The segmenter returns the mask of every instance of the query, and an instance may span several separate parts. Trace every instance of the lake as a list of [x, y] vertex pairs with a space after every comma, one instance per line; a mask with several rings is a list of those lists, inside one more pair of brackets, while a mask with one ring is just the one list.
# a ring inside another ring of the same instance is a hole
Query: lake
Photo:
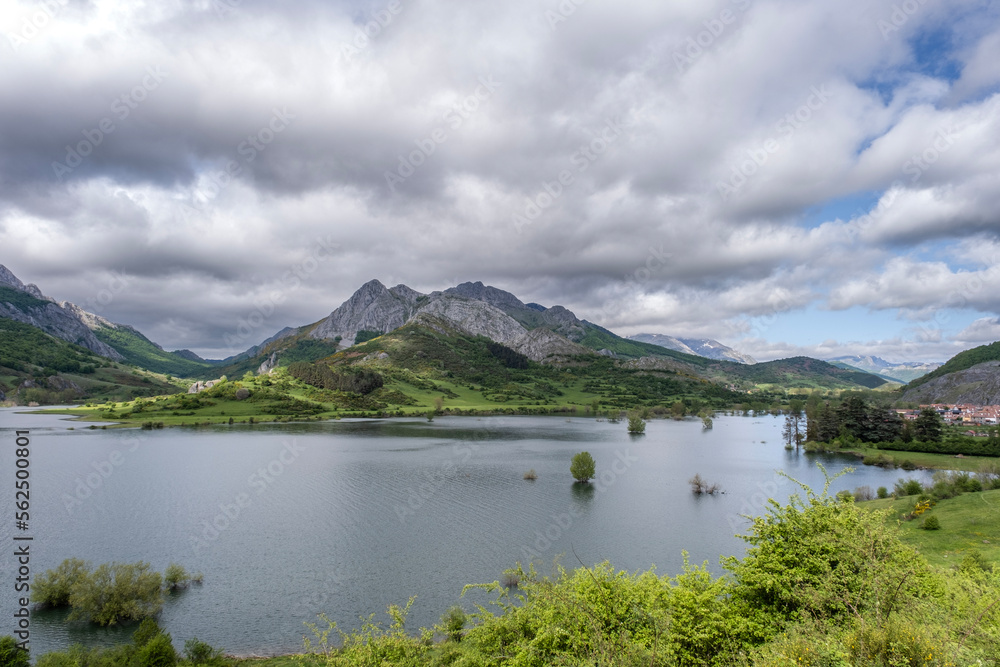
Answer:
[[[235, 654], [273, 654], [300, 650], [306, 622], [323, 611], [343, 628], [358, 627], [359, 618], [417, 596], [407, 626], [412, 630], [435, 623], [448, 606], [486, 600], [481, 594], [459, 599], [463, 584], [495, 581], [517, 561], [533, 560], [549, 573], [556, 558], [568, 568], [610, 560], [618, 569], [643, 570], [655, 565], [661, 574], [679, 573], [684, 549], [695, 564], [705, 560], [720, 574], [719, 555], [744, 554], [744, 543], [734, 536], [748, 525], [740, 514], [760, 514], [768, 497], [784, 500], [798, 488], [775, 471], [782, 470], [819, 490], [823, 482], [817, 460], [834, 473], [851, 464], [856, 471], [837, 480], [831, 490], [888, 486], [904, 475], [927, 479], [930, 474], [865, 467], [855, 460], [785, 451], [780, 436], [783, 418], [717, 417], [713, 430], [703, 431], [700, 420], [652, 420], [644, 436], [630, 437], [624, 423], [560, 417], [441, 417], [434, 419], [358, 420], [272, 425], [241, 425], [157, 430], [97, 429], [54, 415], [27, 414], [4, 408], [0, 416], [0, 538], [5, 545], [0, 565], [0, 635], [13, 631], [15, 564], [12, 545], [15, 429], [31, 430], [31, 524], [33, 577], [73, 556], [93, 563], [148, 561], [161, 572], [173, 561], [204, 574], [204, 584], [170, 596], [159, 619], [178, 647], [193, 636]], [[127, 639], [133, 628], [104, 630], [64, 622], [65, 611], [34, 612], [31, 643], [34, 656], [75, 643], [108, 644]], [[586, 449], [597, 461], [597, 481], [584, 488], [574, 484], [568, 469], [572, 455]], [[724, 488], [724, 495], [694, 496], [686, 481], [696, 473]], [[536, 482], [522, 479], [528, 469], [537, 471]]]

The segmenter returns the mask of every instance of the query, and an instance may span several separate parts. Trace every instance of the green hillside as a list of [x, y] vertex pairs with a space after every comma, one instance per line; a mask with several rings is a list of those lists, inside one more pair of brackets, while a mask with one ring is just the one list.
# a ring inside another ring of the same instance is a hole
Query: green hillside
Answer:
[[[55, 338], [35, 327], [5, 318], [0, 318], [0, 390], [6, 394], [7, 400], [15, 400], [21, 404], [36, 402], [42, 404], [67, 403], [91, 399], [109, 399], [128, 400], [140, 396], [149, 396], [177, 391], [177, 386], [148, 372], [127, 368], [92, 353], [86, 349]], [[16, 392], [26, 381], [33, 385]]]
[[206, 362], [197, 362], [171, 352], [166, 352], [133, 328], [123, 326], [116, 328], [102, 326], [92, 331], [96, 337], [119, 352], [127, 363], [155, 372], [184, 377], [197, 376], [205, 372], [213, 366]]
[[599, 326], [586, 322], [586, 334], [576, 342], [595, 351], [605, 349], [622, 358], [628, 359], [652, 356], [669, 358], [678, 360], [702, 369], [713, 361], [706, 358], [675, 351], [658, 345], [625, 339]]
[[[302, 337], [281, 339], [273, 344], [283, 367], [271, 374], [255, 377], [252, 367], [226, 376], [232, 378], [194, 396], [184, 394], [75, 411], [90, 418], [173, 424], [328, 418], [343, 416], [388, 416], [423, 415], [430, 412], [452, 414], [576, 412], [583, 415], [597, 411], [616, 415], [623, 410], [644, 406], [652, 414], [668, 415], [679, 402], [689, 414], [705, 409], [722, 409], [746, 399], [746, 395], [707, 380], [671, 370], [647, 370], [624, 367], [620, 361], [597, 355], [583, 355], [560, 367], [539, 364], [488, 338], [461, 334], [442, 321], [429, 326], [414, 323], [331, 355], [331, 344]], [[263, 352], [258, 359], [244, 361], [248, 367], [266, 356]], [[318, 361], [308, 359], [322, 352], [328, 353]], [[771, 401], [778, 397], [763, 393], [760, 398]]]
[[828, 361], [828, 363], [838, 368], [853, 371], [858, 371], [866, 373], [882, 379], [887, 383], [906, 384], [897, 378], [882, 374], [864, 370], [841, 361]]
[[731, 362], [712, 362], [709, 369], [713, 375], [752, 383], [757, 386], [765, 385], [790, 389], [802, 388], [855, 389], [859, 386], [871, 389], [887, 384], [884, 379], [860, 370], [839, 368], [829, 363], [808, 357], [794, 357], [788, 359], [784, 359], [750, 365]]
[[937, 369], [910, 382], [906, 387], [911, 388], [917, 387], [933, 379], [955, 372], [965, 370], [981, 363], [1000, 360], [1000, 341], [970, 349], [959, 353], [950, 359], [943, 365]]
[[0, 285], [0, 303], [8, 303], [20, 310], [47, 306], [50, 302], [36, 298], [26, 292], [2, 285]]
[[306, 335], [307, 329], [303, 328], [298, 334], [281, 339], [265, 345], [254, 355], [240, 358], [228, 364], [211, 366], [212, 370], [202, 375], [216, 377], [223, 375], [231, 377], [242, 377], [247, 371], [256, 373], [262, 364], [270, 358], [273, 353], [277, 353], [279, 366], [287, 366], [292, 363], [303, 361], [315, 361], [333, 355], [337, 350], [337, 342], [311, 338]]

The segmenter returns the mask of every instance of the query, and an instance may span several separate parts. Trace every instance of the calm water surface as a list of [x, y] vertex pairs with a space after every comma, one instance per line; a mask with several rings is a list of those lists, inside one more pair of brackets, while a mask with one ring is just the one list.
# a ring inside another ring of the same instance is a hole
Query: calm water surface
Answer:
[[[902, 475], [924, 478], [929, 475], [865, 467], [850, 459], [785, 452], [780, 437], [782, 418], [719, 417], [712, 431], [703, 431], [700, 420], [649, 422], [645, 436], [632, 438], [623, 424], [559, 417], [443, 418], [434, 420], [374, 420], [139, 431], [134, 429], [92, 430], [58, 416], [20, 413], [5, 408], [0, 415], [0, 522], [0, 627], [0, 635], [11, 632], [14, 607], [13, 505], [15, 429], [31, 430], [32, 571], [35, 576], [73, 556], [97, 563], [146, 560], [161, 572], [172, 561], [204, 574], [204, 584], [170, 597], [159, 620], [179, 645], [194, 636], [234, 654], [271, 654], [301, 649], [304, 623], [323, 611], [343, 628], [357, 627], [359, 617], [417, 596], [407, 627], [430, 626], [451, 604], [483, 601], [481, 596], [458, 600], [463, 584], [497, 580], [505, 568], [532, 559], [548, 572], [557, 557], [569, 567], [609, 560], [619, 569], [677, 573], [686, 549], [694, 563], [707, 560], [717, 573], [719, 556], [744, 553], [744, 543], [734, 536], [748, 525], [740, 514], [759, 514], [768, 495], [784, 501], [797, 487], [775, 473], [780, 469], [818, 489], [823, 483], [817, 460], [833, 472], [853, 464], [858, 470], [834, 482], [833, 491], [865, 485], [890, 487]], [[104, 630], [65, 623], [63, 612], [36, 612], [31, 619], [34, 655], [75, 643], [102, 644], [123, 640], [133, 628]], [[572, 454], [586, 449], [597, 459], [598, 480], [587, 489], [574, 485], [568, 468]], [[694, 497], [686, 481], [696, 473], [723, 486], [724, 496]], [[537, 482], [522, 480], [528, 469], [538, 472]]]

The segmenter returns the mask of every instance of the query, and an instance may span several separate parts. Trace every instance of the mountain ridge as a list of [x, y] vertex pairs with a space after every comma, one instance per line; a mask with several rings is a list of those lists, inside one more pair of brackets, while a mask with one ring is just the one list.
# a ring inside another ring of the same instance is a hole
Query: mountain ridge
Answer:
[[750, 356], [740, 352], [713, 339], [680, 338], [664, 334], [641, 333], [626, 337], [629, 339], [661, 346], [665, 348], [711, 359], [722, 360], [727, 360], [750, 365], [758, 362]]
[[873, 355], [845, 355], [825, 360], [829, 362], [839, 362], [860, 370], [876, 374], [896, 382], [909, 383], [939, 368], [943, 364], [935, 362], [902, 362], [894, 363]]

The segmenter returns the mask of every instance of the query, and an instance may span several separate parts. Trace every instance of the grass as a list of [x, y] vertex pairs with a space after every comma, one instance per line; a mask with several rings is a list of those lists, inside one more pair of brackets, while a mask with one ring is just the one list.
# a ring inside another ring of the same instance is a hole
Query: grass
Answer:
[[[939, 501], [925, 516], [937, 516], [941, 526], [940, 530], [931, 531], [920, 528], [922, 516], [910, 521], [900, 521], [901, 538], [904, 542], [918, 549], [932, 565], [947, 567], [960, 564], [966, 554], [973, 550], [979, 550], [988, 562], [1000, 567], [1000, 489], [976, 493], [966, 493], [956, 497]], [[911, 511], [917, 501], [915, 495], [900, 498], [869, 501], [860, 505], [874, 509], [890, 509], [896, 519]]]
[[[196, 395], [201, 404], [185, 408], [184, 403], [195, 396], [182, 392], [132, 400], [93, 401], [87, 405], [73, 408], [60, 408], [51, 411], [75, 415], [85, 421], [115, 421], [136, 426], [149, 421], [170, 426], [215, 424], [258, 422], [331, 419], [349, 417], [390, 415], [395, 416], [421, 416], [441, 402], [442, 414], [514, 412], [577, 412], [584, 415], [593, 401], [602, 396], [582, 390], [583, 380], [577, 379], [562, 387], [563, 395], [545, 400], [528, 399], [513, 392], [509, 394], [444, 380], [415, 379], [417, 386], [397, 378], [387, 381], [384, 388], [371, 397], [388, 396], [380, 408], [350, 409], [326, 399], [347, 396], [338, 392], [324, 392], [319, 399], [313, 389], [290, 377], [279, 376], [281, 380], [269, 386], [262, 383], [271, 379], [258, 377], [236, 381], [254, 393], [263, 389], [278, 390], [282, 398], [321, 403], [321, 409], [315, 413], [273, 412], [281, 407], [281, 401], [241, 401], [220, 397], [209, 391]], [[407, 403], [394, 403], [391, 398], [404, 393], [408, 398]]]
[[978, 471], [984, 462], [997, 461], [994, 457], [971, 456], [956, 457], [955, 455], [930, 453], [883, 450], [865, 447], [851, 447], [853, 448], [836, 451], [861, 457], [885, 455], [892, 459], [897, 467], [901, 467], [904, 462], [908, 461], [919, 468], [968, 471], [973, 472]]

